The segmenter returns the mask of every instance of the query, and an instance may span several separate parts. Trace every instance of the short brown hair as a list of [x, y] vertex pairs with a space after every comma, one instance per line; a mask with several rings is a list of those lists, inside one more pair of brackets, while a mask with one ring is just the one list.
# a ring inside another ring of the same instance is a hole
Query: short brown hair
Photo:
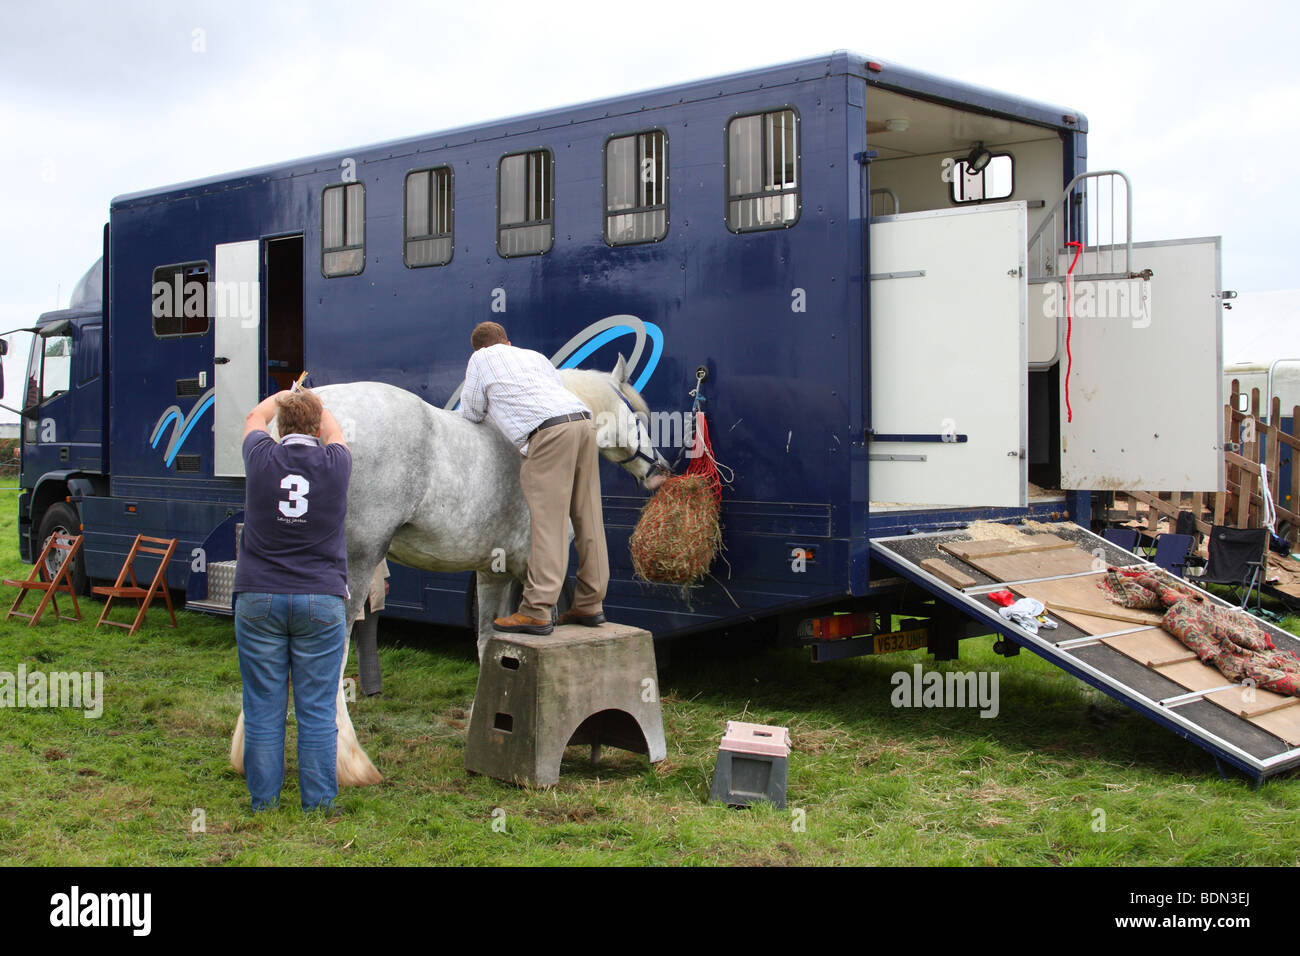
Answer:
[[500, 324], [490, 321], [486, 321], [478, 324], [474, 329], [471, 336], [471, 344], [475, 351], [488, 346], [507, 343], [508, 339], [505, 329]]
[[277, 425], [281, 437], [290, 434], [317, 435], [321, 425], [322, 404], [319, 398], [307, 388], [300, 389], [278, 397]]

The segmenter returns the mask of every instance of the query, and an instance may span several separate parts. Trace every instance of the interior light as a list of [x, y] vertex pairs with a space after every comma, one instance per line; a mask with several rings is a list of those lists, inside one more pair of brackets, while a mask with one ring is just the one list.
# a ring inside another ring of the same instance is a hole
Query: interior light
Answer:
[[965, 161], [968, 173], [980, 173], [989, 163], [993, 157], [991, 152], [985, 148], [981, 140], [972, 148]]

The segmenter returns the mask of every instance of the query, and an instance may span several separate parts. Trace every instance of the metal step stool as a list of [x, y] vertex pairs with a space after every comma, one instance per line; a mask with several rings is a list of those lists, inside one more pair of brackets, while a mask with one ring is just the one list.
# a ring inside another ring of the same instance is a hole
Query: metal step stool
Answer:
[[630, 626], [608, 623], [594, 629], [577, 625], [558, 626], [547, 636], [495, 633], [484, 650], [467, 739], [465, 765], [468, 771], [527, 786], [550, 787], [557, 783], [564, 749], [569, 745], [591, 744], [593, 761], [598, 760], [603, 745], [646, 754], [652, 763], [665, 759], [666, 749], [652, 634]]
[[[210, 561], [207, 565], [207, 593], [206, 598], [195, 600], [187, 598], [186, 607], [195, 609], [233, 614], [234, 597], [233, 592], [237, 561], [233, 559], [224, 561]], [[242, 540], [243, 522], [237, 522], [235, 526], [235, 552], [237, 556]]]
[[186, 607], [223, 611], [229, 613], [233, 613], [233, 589], [237, 561], [229, 561], [212, 562], [207, 565], [208, 596], [201, 600], [187, 600]]

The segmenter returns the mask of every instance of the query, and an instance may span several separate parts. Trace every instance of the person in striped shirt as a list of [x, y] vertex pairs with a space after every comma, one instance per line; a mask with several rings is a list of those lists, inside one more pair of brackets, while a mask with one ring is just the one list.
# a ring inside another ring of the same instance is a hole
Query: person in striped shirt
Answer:
[[610, 575], [602, 512], [596, 427], [586, 406], [564, 387], [556, 369], [543, 354], [513, 346], [501, 324], [482, 321], [471, 334], [472, 351], [461, 395], [461, 415], [475, 423], [489, 418], [523, 455], [520, 473], [522, 489], [531, 513], [530, 551], [523, 597], [517, 613], [493, 621], [500, 631], [543, 635], [551, 633], [553, 612], [564, 583], [568, 554], [567, 520], [572, 519], [579, 564], [573, 608], [558, 617], [561, 624], [574, 623], [594, 627], [605, 623], [603, 604]]

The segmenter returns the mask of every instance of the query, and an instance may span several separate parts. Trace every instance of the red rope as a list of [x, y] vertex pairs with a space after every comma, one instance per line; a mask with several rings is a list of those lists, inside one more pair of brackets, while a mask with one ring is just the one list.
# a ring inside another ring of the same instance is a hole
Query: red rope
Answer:
[[714, 454], [703, 411], [696, 411], [695, 416], [695, 431], [693, 455], [684, 474], [704, 477], [715, 500], [720, 501], [722, 481]]
[[1069, 392], [1069, 383], [1072, 366], [1071, 337], [1072, 333], [1072, 274], [1076, 264], [1082, 252], [1083, 244], [1079, 242], [1066, 242], [1067, 247], [1076, 247], [1075, 255], [1067, 272], [1066, 293], [1067, 321], [1067, 334], [1066, 338], [1067, 356], [1067, 372], [1065, 384], [1065, 398], [1067, 409], [1067, 422], [1072, 422], [1072, 411]]

